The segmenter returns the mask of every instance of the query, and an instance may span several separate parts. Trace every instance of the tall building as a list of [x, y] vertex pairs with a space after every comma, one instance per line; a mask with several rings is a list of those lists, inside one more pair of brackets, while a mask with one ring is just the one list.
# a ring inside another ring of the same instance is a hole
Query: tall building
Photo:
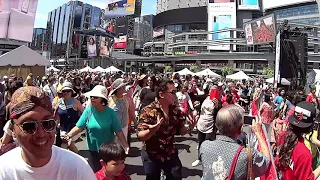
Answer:
[[293, 23], [311, 25], [319, 25], [320, 23], [319, 10], [317, 1], [313, 0], [288, 0], [276, 1], [276, 2], [268, 0], [264, 0], [263, 2], [264, 10], [266, 14], [270, 14], [274, 13], [276, 15], [277, 21], [281, 21], [285, 20], [285, 19], [289, 21], [289, 23]]
[[[70, 57], [75, 56], [86, 58], [87, 56], [86, 52], [87, 46], [86, 44], [87, 42], [85, 37], [74, 33], [75, 30], [88, 30], [93, 29], [96, 27], [100, 27], [102, 14], [101, 9], [93, 6], [89, 4], [86, 4], [80, 1], [71, 1], [49, 12], [48, 17], [47, 29], [50, 35], [50, 39], [49, 48], [51, 52], [51, 57], [56, 59], [66, 57], [68, 52]], [[69, 47], [68, 42], [70, 42]]]
[[153, 37], [153, 25], [154, 15], [146, 15], [141, 17], [135, 18], [134, 31], [134, 36], [136, 40], [135, 48], [138, 49], [143, 48], [143, 45], [147, 42], [151, 41]]
[[32, 41], [33, 42], [29, 43], [29, 47], [34, 50], [38, 52], [42, 55], [48, 59], [50, 59], [49, 45], [50, 41], [50, 34], [48, 30], [44, 28], [34, 28]]
[[31, 42], [29, 47], [34, 50], [48, 50], [49, 36], [47, 29], [43, 28], [34, 28], [32, 42]]

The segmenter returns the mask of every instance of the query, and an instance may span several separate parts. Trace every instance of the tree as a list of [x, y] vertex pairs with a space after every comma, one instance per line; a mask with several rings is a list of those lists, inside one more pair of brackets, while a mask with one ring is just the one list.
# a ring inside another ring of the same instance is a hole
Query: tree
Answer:
[[190, 71], [193, 71], [191, 72], [196, 73], [200, 71], [201, 69], [199, 66], [195, 65], [191, 66], [190, 67]]
[[264, 68], [263, 71], [263, 75], [265, 75], [269, 78], [274, 77], [274, 69], [268, 68]]
[[168, 72], [172, 72], [172, 66], [165, 66], [165, 71]]
[[229, 75], [233, 73], [233, 66], [225, 66], [222, 68], [222, 72], [223, 76]]

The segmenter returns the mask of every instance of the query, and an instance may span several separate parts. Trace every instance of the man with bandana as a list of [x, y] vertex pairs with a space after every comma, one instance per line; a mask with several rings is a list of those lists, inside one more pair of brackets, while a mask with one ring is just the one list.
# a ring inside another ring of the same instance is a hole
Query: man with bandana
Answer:
[[53, 146], [54, 142], [57, 122], [56, 122], [49, 97], [41, 89], [31, 86], [18, 89], [13, 95], [11, 99], [11, 103], [9, 108], [10, 112], [11, 126], [10, 128], [13, 136], [17, 141], [20, 146], [1, 156], [0, 157], [0, 179], [17, 180], [26, 179], [43, 180], [41, 179], [52, 180], [67, 180], [71, 179], [82, 180], [95, 180], [95, 175], [85, 159], [69, 151]]

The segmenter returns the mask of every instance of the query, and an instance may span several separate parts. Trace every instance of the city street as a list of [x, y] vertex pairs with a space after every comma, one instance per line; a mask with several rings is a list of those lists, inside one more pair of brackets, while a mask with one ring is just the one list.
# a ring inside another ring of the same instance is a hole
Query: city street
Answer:
[[[192, 138], [188, 135], [182, 137], [177, 135], [175, 139], [176, 141], [176, 147], [179, 152], [179, 156], [183, 166], [182, 171], [182, 175], [184, 180], [200, 180], [202, 172], [201, 166], [196, 167], [192, 167], [191, 164], [197, 157], [197, 141], [196, 143], [197, 135], [193, 134]], [[132, 140], [130, 154], [126, 161], [127, 166], [126, 167], [131, 176], [132, 180], [145, 180], [144, 171], [140, 155], [141, 142], [138, 141], [136, 136], [134, 133], [132, 136]], [[83, 141], [81, 141], [76, 144], [79, 149], [81, 154], [86, 148], [85, 138], [82, 137]]]

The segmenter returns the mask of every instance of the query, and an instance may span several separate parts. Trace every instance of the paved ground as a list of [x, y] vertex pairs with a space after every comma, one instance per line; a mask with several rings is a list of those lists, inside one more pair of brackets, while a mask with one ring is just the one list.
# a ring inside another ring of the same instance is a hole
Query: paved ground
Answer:
[[[182, 173], [183, 179], [186, 180], [200, 180], [202, 172], [201, 167], [201, 166], [195, 168], [191, 166], [191, 164], [197, 157], [197, 149], [196, 151], [197, 143], [196, 144], [197, 134], [193, 134], [192, 138], [188, 135], [187, 135], [183, 137], [178, 136], [175, 138], [176, 142], [176, 146], [179, 152], [179, 156], [183, 166]], [[140, 155], [140, 152], [141, 142], [138, 141], [135, 134], [133, 135], [132, 136], [132, 140], [130, 154], [126, 161], [127, 166], [127, 170], [131, 175], [132, 180], [143, 180], [145, 179], [144, 172]], [[82, 141], [77, 143], [77, 147], [81, 150], [85, 150], [86, 148], [85, 141]]]

